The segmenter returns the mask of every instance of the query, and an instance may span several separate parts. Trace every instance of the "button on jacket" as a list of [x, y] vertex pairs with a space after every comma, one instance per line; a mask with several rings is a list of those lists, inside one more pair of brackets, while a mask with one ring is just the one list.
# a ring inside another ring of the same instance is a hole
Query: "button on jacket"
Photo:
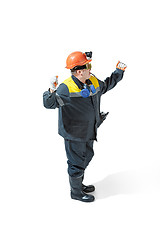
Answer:
[[[90, 140], [96, 140], [97, 133], [97, 129], [103, 121], [100, 112], [100, 102], [102, 94], [103, 94], [115, 87], [118, 82], [122, 79], [124, 71], [120, 70], [121, 69], [116, 69], [111, 75], [111, 76], [106, 78], [106, 80], [102, 81], [98, 79], [95, 76], [91, 76], [86, 82], [88, 87], [90, 91], [90, 95], [86, 98], [82, 97], [81, 92], [85, 85], [81, 82], [73, 75], [60, 84], [56, 91], [52, 93], [49, 91], [44, 92], [43, 97], [43, 103], [45, 108], [52, 109], [59, 108], [59, 127], [58, 131], [61, 136], [65, 139], [71, 140], [75, 141], [86, 142]], [[89, 88], [92, 84], [95, 90], [93, 93]]]

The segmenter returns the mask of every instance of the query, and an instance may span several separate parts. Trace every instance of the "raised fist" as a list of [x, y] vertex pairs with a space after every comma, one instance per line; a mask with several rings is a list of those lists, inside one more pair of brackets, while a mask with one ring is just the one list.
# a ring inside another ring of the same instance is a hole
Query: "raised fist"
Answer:
[[117, 68], [121, 70], [125, 71], [125, 70], [127, 67], [127, 65], [119, 61], [118, 62], [116, 66], [116, 68]]
[[58, 84], [58, 76], [53, 76], [55, 77], [51, 78], [50, 83], [50, 89], [54, 91], [55, 91]]

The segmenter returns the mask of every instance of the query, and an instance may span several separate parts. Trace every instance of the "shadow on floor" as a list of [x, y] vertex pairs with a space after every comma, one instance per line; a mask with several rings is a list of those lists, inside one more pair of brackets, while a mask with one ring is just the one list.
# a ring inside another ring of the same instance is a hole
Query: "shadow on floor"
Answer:
[[125, 172], [121, 172], [110, 175], [98, 182], [94, 183], [96, 190], [94, 193], [95, 198], [98, 199], [103, 199], [112, 196], [122, 194], [131, 194], [142, 193], [150, 191], [151, 188], [152, 190], [153, 179], [153, 175], [146, 172], [126, 171]]

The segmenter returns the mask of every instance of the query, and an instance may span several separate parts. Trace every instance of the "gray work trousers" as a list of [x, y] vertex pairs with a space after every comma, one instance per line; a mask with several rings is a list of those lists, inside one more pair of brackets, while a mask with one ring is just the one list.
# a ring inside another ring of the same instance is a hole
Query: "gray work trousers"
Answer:
[[68, 174], [72, 177], [79, 177], [83, 175], [86, 168], [93, 157], [94, 156], [93, 145], [94, 141], [92, 140], [91, 140], [87, 142], [82, 142], [67, 140], [65, 140], [65, 146], [66, 154], [68, 159], [67, 164], [68, 162]]

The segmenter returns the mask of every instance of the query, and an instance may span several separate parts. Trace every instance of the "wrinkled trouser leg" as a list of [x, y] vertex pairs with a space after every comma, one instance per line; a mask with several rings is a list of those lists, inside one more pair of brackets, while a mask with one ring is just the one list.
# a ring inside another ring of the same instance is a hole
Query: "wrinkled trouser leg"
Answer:
[[94, 156], [93, 145], [94, 140], [91, 140], [87, 142], [80, 142], [68, 140], [65, 140], [65, 144], [66, 154], [68, 159], [67, 164], [68, 162], [68, 174], [72, 177], [79, 177], [83, 175], [86, 168], [93, 157]]
[[91, 141], [86, 142], [86, 156], [85, 165], [85, 169], [89, 164], [89, 163], [92, 159], [94, 155], [93, 145], [94, 141], [93, 140], [89, 140]]

